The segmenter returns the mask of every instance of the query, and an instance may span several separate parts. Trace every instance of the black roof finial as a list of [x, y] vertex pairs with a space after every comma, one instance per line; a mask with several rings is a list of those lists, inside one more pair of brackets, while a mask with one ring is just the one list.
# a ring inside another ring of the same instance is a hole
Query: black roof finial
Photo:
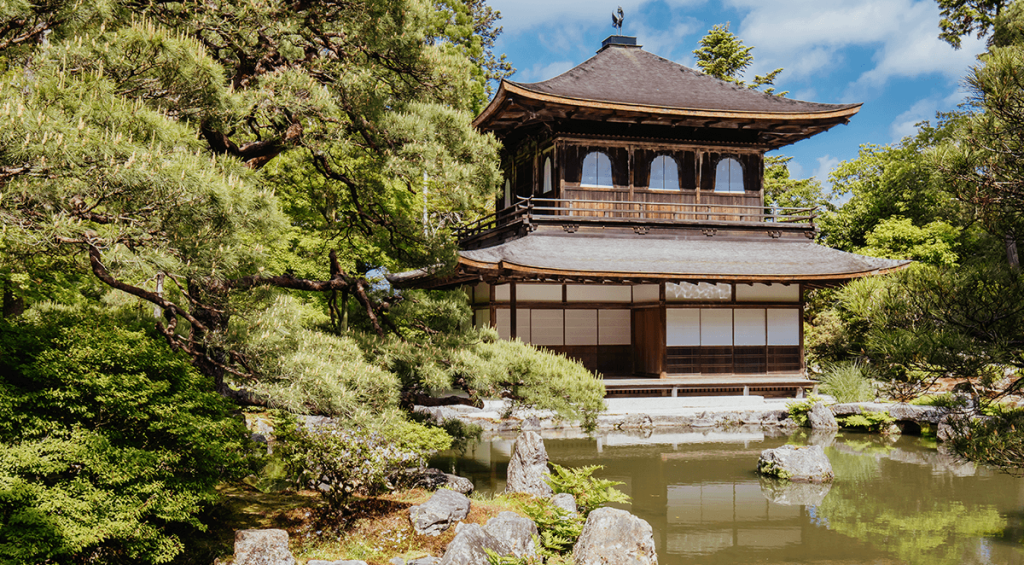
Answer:
[[613, 12], [612, 17], [613, 25], [617, 30], [617, 32], [620, 36], [624, 17], [623, 9], [619, 5], [617, 12]]

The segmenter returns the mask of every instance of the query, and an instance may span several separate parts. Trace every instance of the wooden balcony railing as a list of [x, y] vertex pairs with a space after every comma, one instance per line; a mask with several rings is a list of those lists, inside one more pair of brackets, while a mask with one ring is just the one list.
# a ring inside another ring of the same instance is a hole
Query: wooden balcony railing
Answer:
[[456, 237], [463, 239], [522, 222], [530, 223], [547, 220], [563, 221], [568, 220], [590, 222], [672, 224], [731, 223], [748, 225], [760, 223], [812, 225], [818, 208], [771, 207], [765, 206], [624, 201], [608, 200], [591, 200], [517, 197], [515, 204], [455, 229]]

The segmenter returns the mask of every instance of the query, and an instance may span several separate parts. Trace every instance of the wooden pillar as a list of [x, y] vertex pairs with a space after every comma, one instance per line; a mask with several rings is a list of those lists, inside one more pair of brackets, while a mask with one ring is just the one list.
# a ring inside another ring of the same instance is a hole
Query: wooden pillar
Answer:
[[657, 368], [660, 378], [667, 378], [666, 368], [667, 344], [667, 322], [666, 299], [666, 286], [664, 282], [659, 282], [659, 328], [657, 340], [660, 340], [658, 344], [656, 360], [657, 364]]
[[695, 203], [700, 205], [701, 199], [701, 192], [703, 168], [703, 160], [704, 152], [698, 149], [695, 153], [696, 186], [695, 191]]
[[805, 306], [804, 297], [804, 285], [798, 283], [799, 293], [799, 339], [800, 371], [802, 376], [807, 377], [807, 372], [804, 344], [804, 310]]
[[514, 340], [518, 337], [517, 332], [517, 306], [516, 283], [512, 282], [510, 283], [510, 339]]

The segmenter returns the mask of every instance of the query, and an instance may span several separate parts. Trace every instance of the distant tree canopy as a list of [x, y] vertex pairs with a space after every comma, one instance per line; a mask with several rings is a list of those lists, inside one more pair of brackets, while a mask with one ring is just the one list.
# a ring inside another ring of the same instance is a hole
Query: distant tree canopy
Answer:
[[1020, 426], [1024, 412], [996, 406], [1000, 400], [1021, 395], [1024, 388], [1024, 309], [1024, 286], [1017, 249], [1024, 230], [1024, 82], [1019, 74], [1024, 65], [1024, 5], [1020, 2], [940, 2], [943, 9], [942, 37], [958, 47], [960, 38], [970, 33], [989, 37], [989, 47], [965, 78], [970, 90], [969, 102], [957, 113], [940, 115], [938, 125], [922, 124], [917, 135], [887, 147], [863, 146], [859, 158], [841, 164], [832, 174], [834, 191], [850, 195], [847, 204], [821, 219], [825, 243], [845, 250], [886, 257], [914, 259], [918, 264], [892, 276], [859, 280], [834, 293], [820, 293], [813, 299], [807, 332], [809, 355], [823, 362], [852, 357], [863, 359], [893, 398], [907, 400], [927, 391], [942, 378], [973, 399], [972, 415], [982, 411], [996, 416], [985, 420], [957, 419], [959, 434], [951, 446], [963, 456], [1018, 472], [1024, 468], [1024, 434]]

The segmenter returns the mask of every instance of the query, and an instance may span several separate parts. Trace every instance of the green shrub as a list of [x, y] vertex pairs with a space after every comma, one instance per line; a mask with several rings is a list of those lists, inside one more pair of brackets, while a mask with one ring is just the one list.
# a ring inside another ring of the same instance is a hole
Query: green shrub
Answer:
[[350, 501], [358, 493], [373, 495], [395, 488], [389, 478], [395, 471], [423, 465], [429, 452], [411, 450], [380, 433], [358, 428], [346, 429], [333, 423], [311, 429], [304, 426], [278, 431], [279, 450], [294, 480], [302, 487], [317, 491], [325, 503], [328, 511], [333, 513], [346, 512]]
[[872, 401], [876, 398], [875, 386], [869, 377], [865, 366], [856, 361], [831, 364], [826, 369], [821, 379], [820, 392], [831, 396], [841, 403], [862, 402]]
[[197, 517], [218, 498], [214, 487], [224, 479], [249, 474], [248, 435], [241, 421], [230, 414], [231, 405], [212, 391], [213, 383], [195, 371], [185, 356], [173, 353], [161, 339], [115, 325], [114, 319], [51, 310], [29, 312], [19, 321], [0, 320], [0, 563], [165, 563], [186, 552], [186, 544], [207, 527]]
[[841, 427], [848, 428], [857, 428], [869, 431], [879, 431], [896, 421], [888, 412], [881, 412], [873, 411], [836, 418], [837, 422]]

